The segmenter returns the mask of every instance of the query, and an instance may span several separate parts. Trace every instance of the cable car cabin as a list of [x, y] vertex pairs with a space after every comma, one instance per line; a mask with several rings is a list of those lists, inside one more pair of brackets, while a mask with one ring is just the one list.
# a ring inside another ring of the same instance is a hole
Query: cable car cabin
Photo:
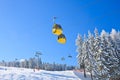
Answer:
[[62, 32], [62, 29], [61, 25], [57, 24], [54, 24], [52, 31], [53, 34], [58, 35], [62, 34], [63, 30]]
[[66, 38], [64, 34], [60, 34], [58, 37], [58, 42], [62, 44], [65, 44], [66, 42]]
[[66, 58], [62, 57], [61, 60], [64, 61], [65, 59]]
[[72, 56], [70, 55], [67, 57], [72, 58]]

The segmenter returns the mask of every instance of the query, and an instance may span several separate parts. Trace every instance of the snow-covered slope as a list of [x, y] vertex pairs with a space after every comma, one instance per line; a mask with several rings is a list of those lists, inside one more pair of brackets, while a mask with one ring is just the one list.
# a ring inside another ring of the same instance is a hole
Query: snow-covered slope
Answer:
[[83, 77], [83, 73], [81, 73], [78, 75], [74, 74], [76, 73], [72, 71], [49, 71], [41, 70], [37, 71], [36, 69], [35, 73], [32, 69], [19, 68], [9, 67], [4, 67], [0, 66], [0, 80], [91, 80], [87, 78], [85, 78]]

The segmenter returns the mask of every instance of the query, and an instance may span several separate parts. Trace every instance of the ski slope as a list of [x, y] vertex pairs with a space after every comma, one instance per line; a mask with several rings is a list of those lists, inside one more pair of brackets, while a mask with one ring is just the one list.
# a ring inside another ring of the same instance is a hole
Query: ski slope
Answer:
[[35, 71], [32, 69], [19, 68], [9, 67], [4, 67], [0, 66], [0, 80], [90, 80], [90, 78], [85, 78], [83, 77], [83, 73], [77, 73], [73, 71], [52, 71], [38, 70], [40, 71], [36, 70]]

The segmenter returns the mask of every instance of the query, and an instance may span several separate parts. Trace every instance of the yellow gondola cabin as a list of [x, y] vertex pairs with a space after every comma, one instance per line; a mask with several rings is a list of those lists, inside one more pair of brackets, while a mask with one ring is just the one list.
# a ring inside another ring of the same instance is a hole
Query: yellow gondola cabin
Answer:
[[58, 42], [62, 44], [65, 44], [66, 42], [66, 38], [64, 34], [60, 34], [58, 37]]
[[62, 29], [61, 25], [57, 24], [54, 24], [52, 31], [53, 34], [58, 35], [62, 34], [63, 30], [62, 32]]

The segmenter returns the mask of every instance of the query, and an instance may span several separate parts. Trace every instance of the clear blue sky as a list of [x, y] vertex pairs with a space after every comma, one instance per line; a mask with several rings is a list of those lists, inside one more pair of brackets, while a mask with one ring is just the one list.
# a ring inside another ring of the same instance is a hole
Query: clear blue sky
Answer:
[[[118, 0], [0, 0], [0, 60], [11, 61], [15, 59], [15, 58], [20, 59], [34, 57], [36, 51], [41, 51], [43, 55], [42, 54], [42, 59], [45, 63], [46, 62], [66, 63], [70, 65], [75, 64], [73, 65], [77, 64], [76, 59], [76, 55], [77, 55], [76, 51], [75, 40], [79, 32], [82, 35], [87, 33], [89, 29], [92, 33], [94, 30], [96, 26], [100, 33], [102, 29], [107, 30], [105, 31], [110, 32], [112, 28], [117, 29], [115, 30], [120, 30], [120, 1]], [[58, 43], [57, 40], [57, 36], [56, 36], [51, 33], [53, 24], [52, 17], [55, 16], [59, 18], [55, 22], [61, 24], [65, 34], [67, 38], [67, 43], [64, 45]], [[63, 62], [61, 61], [61, 57], [65, 57], [67, 59]], [[70, 53], [73, 57], [74, 58], [70, 59], [67, 57]]]

